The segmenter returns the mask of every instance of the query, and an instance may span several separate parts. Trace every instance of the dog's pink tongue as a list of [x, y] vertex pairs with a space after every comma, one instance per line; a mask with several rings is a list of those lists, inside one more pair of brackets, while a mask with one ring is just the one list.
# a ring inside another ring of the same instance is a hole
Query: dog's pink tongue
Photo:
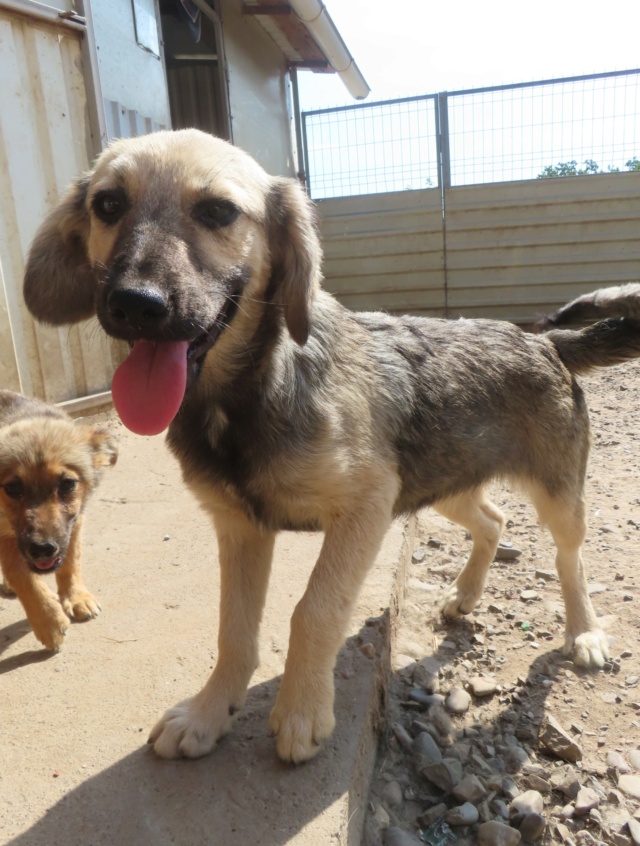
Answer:
[[140, 340], [135, 342], [131, 353], [115, 372], [112, 382], [112, 396], [115, 407], [124, 425], [136, 434], [147, 435], [159, 434], [171, 423], [178, 411], [184, 396], [187, 377], [187, 342], [168, 342], [158, 343]]

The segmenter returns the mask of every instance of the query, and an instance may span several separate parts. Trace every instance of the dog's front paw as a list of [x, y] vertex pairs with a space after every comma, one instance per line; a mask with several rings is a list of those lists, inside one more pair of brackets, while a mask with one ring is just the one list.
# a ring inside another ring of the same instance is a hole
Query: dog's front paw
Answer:
[[45, 608], [41, 609], [37, 616], [32, 616], [28, 619], [31, 625], [35, 636], [43, 645], [46, 649], [57, 652], [61, 647], [70, 624], [67, 616], [56, 602]]
[[602, 668], [610, 653], [609, 646], [609, 637], [604, 631], [598, 629], [591, 631], [585, 632], [575, 637], [567, 634], [563, 651], [565, 655], [570, 655], [577, 666], [593, 669]]
[[180, 757], [195, 758], [201, 757], [210, 753], [219, 737], [228, 732], [231, 726], [233, 714], [226, 708], [226, 715], [221, 713], [216, 720], [216, 714], [203, 708], [196, 696], [184, 701], [169, 709], [152, 729], [148, 741], [161, 758], [176, 758]]
[[277, 735], [277, 752], [282, 761], [299, 763], [310, 759], [316, 755], [320, 748], [322, 741], [331, 736], [335, 726], [335, 719], [333, 711], [333, 696], [329, 697], [327, 701], [323, 703], [321, 698], [302, 701], [290, 709], [281, 693], [270, 715], [269, 727], [272, 734]]
[[454, 618], [471, 613], [479, 602], [482, 594], [474, 590], [470, 590], [466, 589], [456, 581], [450, 587], [447, 591], [441, 604], [441, 612], [443, 616], [450, 618]]
[[61, 598], [62, 605], [64, 610], [68, 616], [77, 621], [85, 621], [97, 617], [101, 610], [101, 608], [96, 598], [90, 592], [83, 588], [74, 591], [68, 596]]

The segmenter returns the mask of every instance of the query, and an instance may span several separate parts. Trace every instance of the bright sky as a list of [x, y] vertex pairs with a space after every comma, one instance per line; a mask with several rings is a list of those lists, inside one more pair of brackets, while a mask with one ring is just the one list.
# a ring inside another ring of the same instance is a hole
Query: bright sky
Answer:
[[[368, 101], [435, 93], [439, 91], [495, 85], [640, 67], [640, 0], [611, 0], [593, 5], [587, 0], [538, 0], [526, 3], [515, 0], [486, 0], [479, 2], [458, 0], [324, 0], [329, 12], [372, 90]], [[302, 109], [307, 110], [355, 103], [336, 75], [305, 73], [299, 74]]]

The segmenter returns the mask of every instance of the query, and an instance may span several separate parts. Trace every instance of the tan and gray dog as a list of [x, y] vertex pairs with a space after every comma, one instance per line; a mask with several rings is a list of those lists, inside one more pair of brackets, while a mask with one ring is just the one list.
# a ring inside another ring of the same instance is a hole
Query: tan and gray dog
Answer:
[[258, 658], [258, 631], [266, 593], [275, 535], [282, 530], [323, 530], [324, 543], [307, 588], [294, 613], [285, 670], [270, 723], [281, 759], [298, 762], [312, 757], [334, 728], [334, 665], [358, 591], [393, 517], [430, 506], [468, 529], [474, 540], [469, 560], [443, 600], [443, 613], [450, 617], [471, 612], [479, 601], [504, 523], [503, 515], [487, 498], [484, 487], [497, 476], [514, 480], [528, 493], [558, 546], [556, 562], [566, 606], [565, 652], [584, 667], [602, 667], [609, 647], [590, 602], [581, 551], [586, 528], [583, 488], [589, 445], [586, 401], [573, 375], [640, 356], [640, 327], [627, 319], [609, 320], [579, 332], [553, 330], [535, 337], [503, 322], [396, 317], [381, 313], [351, 313], [321, 288], [321, 252], [312, 205], [296, 182], [267, 175], [250, 156], [220, 140], [191, 129], [118, 141], [101, 155], [91, 173], [81, 176], [43, 224], [32, 246], [23, 291], [32, 314], [53, 325], [72, 322], [96, 313], [107, 334], [131, 342], [133, 352], [114, 377], [113, 397], [123, 421], [135, 431], [151, 434], [169, 425], [168, 444], [181, 463], [185, 480], [213, 519], [218, 539], [222, 589], [217, 666], [202, 691], [167, 711], [149, 737], [159, 755], [198, 757], [209, 752], [242, 705]]
[[[81, 573], [81, 526], [86, 502], [96, 487], [104, 469], [116, 462], [117, 454], [115, 442], [105, 429], [75, 423], [59, 410], [49, 405], [6, 390], [0, 390], [0, 564], [6, 588], [16, 593], [38, 640], [48, 649], [59, 650], [69, 625], [69, 618], [88, 621], [101, 611], [97, 600], [85, 587]], [[55, 572], [59, 598], [48, 588], [42, 576]]]

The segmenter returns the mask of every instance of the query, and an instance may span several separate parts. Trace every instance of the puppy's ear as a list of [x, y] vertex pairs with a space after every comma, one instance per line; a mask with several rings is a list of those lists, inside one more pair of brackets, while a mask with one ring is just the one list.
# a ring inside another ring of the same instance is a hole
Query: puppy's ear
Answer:
[[89, 219], [86, 207], [86, 199], [91, 174], [84, 174], [73, 183], [57, 206], [47, 217], [36, 234], [30, 250], [26, 266], [23, 290], [25, 301], [29, 310], [39, 320], [54, 325], [77, 322], [95, 313], [96, 280], [87, 255], [86, 246], [89, 230]]
[[292, 179], [274, 179], [268, 201], [268, 217], [267, 226], [271, 259], [271, 284], [275, 286], [277, 299], [282, 305], [288, 332], [299, 345], [305, 345], [309, 334], [311, 305], [322, 279], [321, 272], [322, 252], [317, 230], [315, 208], [300, 185]]
[[89, 429], [89, 442], [93, 452], [93, 465], [95, 470], [101, 470], [106, 467], [112, 466], [116, 463], [118, 455], [118, 449], [114, 438], [108, 430], [101, 428]]

